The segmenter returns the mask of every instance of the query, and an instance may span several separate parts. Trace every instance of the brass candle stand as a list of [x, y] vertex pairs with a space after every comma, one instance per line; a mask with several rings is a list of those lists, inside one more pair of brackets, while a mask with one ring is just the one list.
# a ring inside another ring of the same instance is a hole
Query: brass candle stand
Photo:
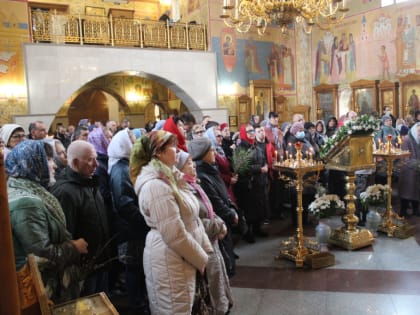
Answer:
[[389, 237], [407, 238], [415, 234], [415, 227], [408, 224], [404, 218], [395, 213], [392, 209], [392, 180], [393, 162], [397, 159], [406, 158], [410, 156], [410, 152], [408, 151], [401, 150], [400, 141], [395, 148], [392, 144], [392, 136], [388, 136], [386, 144], [379, 143], [379, 148], [372, 154], [376, 157], [379, 157], [385, 159], [387, 170], [387, 184], [388, 188], [387, 199], [387, 205], [385, 213], [382, 215], [382, 219], [377, 231], [385, 233]]
[[356, 198], [355, 194], [355, 170], [371, 169], [375, 167], [373, 160], [373, 143], [371, 134], [350, 134], [335, 145], [334, 149], [329, 152], [326, 158], [325, 169], [336, 170], [346, 172], [346, 190], [347, 194], [344, 198], [346, 201], [346, 212], [342, 217], [343, 226], [332, 231], [329, 241], [329, 243], [339, 246], [348, 250], [353, 250], [368, 246], [373, 244], [374, 238], [371, 232], [366, 229], [357, 227], [358, 218], [355, 214], [355, 202]]
[[288, 174], [292, 174], [296, 176], [297, 183], [296, 187], [297, 195], [297, 224], [296, 234], [287, 240], [281, 242], [279, 255], [275, 259], [285, 258], [295, 262], [296, 267], [303, 267], [304, 262], [310, 258], [313, 254], [319, 254], [319, 249], [320, 247], [317, 241], [310, 239], [305, 239], [303, 231], [303, 224], [302, 220], [303, 206], [302, 196], [303, 190], [303, 176], [308, 173], [321, 171], [324, 167], [323, 163], [312, 159], [312, 153], [309, 159], [303, 159], [301, 150], [302, 148], [302, 143], [297, 143], [295, 147], [297, 151], [295, 159], [291, 154], [286, 156], [286, 160], [276, 161], [273, 166], [279, 170], [279, 171]]

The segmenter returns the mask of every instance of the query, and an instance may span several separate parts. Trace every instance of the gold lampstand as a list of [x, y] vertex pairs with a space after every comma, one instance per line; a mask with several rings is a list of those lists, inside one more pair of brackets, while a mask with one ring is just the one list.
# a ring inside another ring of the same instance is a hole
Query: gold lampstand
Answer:
[[296, 230], [296, 234], [287, 240], [281, 242], [281, 246], [279, 254], [275, 259], [285, 258], [295, 262], [296, 267], [303, 267], [304, 262], [311, 256], [319, 253], [319, 245], [317, 241], [309, 239], [305, 239], [303, 231], [303, 224], [302, 220], [303, 206], [302, 196], [303, 190], [303, 178], [305, 174], [312, 172], [320, 172], [324, 167], [323, 163], [312, 159], [312, 151], [309, 155], [309, 159], [303, 159], [301, 150], [303, 145], [299, 142], [294, 145], [297, 151], [295, 159], [291, 154], [286, 156], [286, 160], [276, 161], [273, 166], [282, 172], [296, 175], [297, 183], [296, 189], [297, 193], [297, 221], [298, 225]]
[[332, 231], [329, 241], [329, 243], [342, 247], [348, 250], [352, 250], [368, 246], [373, 244], [374, 238], [369, 230], [357, 227], [358, 219], [354, 214], [355, 212], [355, 171], [365, 169], [370, 169], [375, 167], [373, 160], [373, 148], [372, 135], [352, 135], [343, 138], [326, 157], [327, 161], [325, 167], [326, 169], [342, 171], [347, 173], [346, 180], [347, 181], [346, 188], [347, 193], [344, 198], [346, 201], [346, 213], [342, 218], [343, 226]]
[[392, 211], [392, 178], [393, 164], [394, 160], [408, 157], [411, 153], [408, 151], [401, 150], [401, 140], [399, 139], [397, 147], [393, 147], [392, 142], [392, 136], [387, 136], [387, 143], [383, 144], [379, 142], [379, 148], [372, 154], [376, 157], [380, 157], [385, 160], [387, 169], [387, 183], [388, 187], [387, 202], [387, 207], [385, 212], [382, 216], [381, 222], [378, 228], [380, 232], [386, 233], [388, 237], [407, 238], [415, 234], [415, 227], [408, 224], [404, 218]]
[[356, 197], [354, 193], [355, 191], [355, 171], [348, 171], [346, 178], [347, 183], [346, 186], [347, 193], [344, 198], [346, 201], [346, 212], [341, 219], [345, 226], [336, 229], [332, 231], [329, 241], [329, 243], [351, 250], [362, 248], [373, 244], [374, 238], [372, 234], [369, 230], [357, 227], [358, 217], [354, 214], [356, 209], [355, 204]]

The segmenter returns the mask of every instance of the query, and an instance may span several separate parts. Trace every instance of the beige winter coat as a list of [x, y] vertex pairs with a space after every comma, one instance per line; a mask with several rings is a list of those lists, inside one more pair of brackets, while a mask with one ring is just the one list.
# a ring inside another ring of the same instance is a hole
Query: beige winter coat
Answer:
[[[151, 229], [147, 236], [143, 259], [150, 308], [152, 314], [172, 315], [177, 314], [190, 314], [194, 298], [196, 271], [202, 269], [208, 262], [208, 253], [212, 253], [212, 247], [198, 216], [199, 210], [199, 203], [191, 192], [183, 189], [179, 191], [184, 204], [179, 204], [176, 200], [170, 185], [160, 178], [156, 169], [149, 164], [143, 168], [135, 184], [135, 190], [139, 198], [139, 204], [140, 210]], [[174, 168], [175, 177], [179, 178], [181, 173]], [[185, 184], [181, 179], [179, 185]]]

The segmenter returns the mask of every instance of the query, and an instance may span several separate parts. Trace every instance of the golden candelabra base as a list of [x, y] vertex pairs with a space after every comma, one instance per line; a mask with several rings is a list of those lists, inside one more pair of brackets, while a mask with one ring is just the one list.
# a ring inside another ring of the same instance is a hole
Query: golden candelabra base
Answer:
[[344, 227], [336, 229], [332, 231], [329, 242], [330, 243], [349, 250], [353, 250], [369, 246], [373, 244], [374, 238], [372, 234], [369, 230], [365, 229], [356, 228], [353, 230], [348, 230]]
[[346, 179], [347, 183], [346, 185], [347, 193], [344, 199], [347, 201], [346, 206], [346, 214], [342, 218], [344, 226], [332, 231], [329, 241], [330, 244], [333, 244], [348, 250], [352, 250], [362, 248], [373, 244], [374, 238], [372, 234], [369, 230], [357, 227], [358, 219], [354, 214], [355, 212], [355, 202], [356, 196], [354, 195], [355, 189], [355, 171], [348, 171]]
[[379, 226], [377, 230], [383, 233], [390, 237], [396, 237], [402, 239], [404, 239], [414, 235], [416, 230], [414, 226], [409, 224], [405, 219], [394, 212], [393, 213], [392, 208], [390, 213], [385, 213]]
[[415, 235], [415, 226], [409, 225], [405, 219], [394, 212], [392, 208], [392, 181], [393, 161], [397, 159], [409, 157], [410, 153], [409, 151], [404, 151], [398, 148], [393, 148], [391, 144], [391, 140], [389, 140], [385, 149], [380, 149], [374, 152], [373, 155], [380, 158], [384, 159], [386, 161], [387, 169], [387, 184], [388, 188], [387, 203], [387, 207], [385, 212], [382, 216], [381, 222], [377, 230], [384, 233], [389, 237], [395, 237], [403, 239]]
[[283, 258], [287, 259], [291, 261], [295, 262], [296, 267], [303, 267], [304, 263], [309, 260], [311, 256], [321, 253], [318, 251], [319, 245], [317, 241], [309, 239], [303, 237], [299, 237], [299, 233], [297, 236], [291, 237], [287, 240], [281, 242], [279, 255], [274, 258], [277, 260]]
[[[296, 187], [297, 195], [297, 225], [296, 234], [287, 240], [281, 242], [279, 254], [275, 259], [285, 258], [294, 262], [295, 262], [296, 267], [302, 268], [305, 262], [312, 262], [316, 260], [318, 262], [317, 267], [323, 262], [315, 259], [320, 253], [320, 246], [316, 240], [308, 239], [304, 237], [302, 220], [303, 204], [302, 198], [303, 190], [303, 178], [305, 174], [313, 172], [319, 173], [324, 167], [322, 163], [313, 160], [311, 155], [309, 160], [302, 159], [301, 147], [301, 143], [295, 145], [297, 150], [296, 159], [289, 159], [279, 163], [275, 163], [273, 167], [277, 168], [281, 172], [288, 173], [296, 176], [297, 183]], [[326, 266], [332, 265], [330, 264], [323, 265]]]

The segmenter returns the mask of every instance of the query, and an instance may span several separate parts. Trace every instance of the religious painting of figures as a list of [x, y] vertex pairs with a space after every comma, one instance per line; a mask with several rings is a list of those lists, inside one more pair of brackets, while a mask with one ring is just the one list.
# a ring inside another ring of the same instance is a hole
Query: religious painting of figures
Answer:
[[274, 86], [282, 90], [295, 90], [294, 61], [294, 54], [291, 47], [283, 44], [273, 44], [271, 48], [271, 52], [267, 63], [269, 70], [269, 75], [271, 79], [274, 83]]
[[326, 122], [328, 118], [332, 116], [336, 116], [334, 93], [332, 92], [326, 92], [324, 93], [319, 93], [318, 96], [318, 107], [320, 108], [321, 112], [321, 117], [317, 117], [322, 120]]
[[222, 39], [221, 42], [221, 54], [224, 66], [226, 70], [226, 71], [231, 72], [235, 67], [237, 58], [236, 55], [237, 50], [236, 43], [236, 35], [234, 30], [230, 28], [224, 28], [221, 33], [220, 38]]
[[401, 79], [400, 83], [401, 87], [402, 105], [403, 115], [405, 116], [409, 114], [414, 115], [416, 111], [420, 111], [420, 75], [411, 74]]
[[[341, 84], [362, 79], [396, 80], [408, 74], [420, 72], [420, 16], [420, 7], [416, 1], [408, 1], [397, 5], [369, 10], [366, 2], [359, 4], [362, 8], [354, 13], [332, 29], [327, 31], [317, 29], [312, 32], [313, 85], [326, 84]], [[366, 10], [362, 7], [366, 6]]]
[[392, 90], [387, 90], [389, 91], [383, 91], [383, 92], [381, 96], [382, 105], [382, 109], [383, 111], [384, 107], [388, 106], [393, 114], [394, 115], [395, 115], [394, 106], [394, 93], [396, 93]]
[[374, 106], [374, 93], [375, 93], [373, 88], [367, 88], [365, 89], [360, 89], [356, 90], [355, 97], [356, 108], [354, 109], [358, 109], [357, 111], [361, 114], [370, 114], [377, 110]]
[[219, 35], [212, 37], [211, 46], [217, 57], [217, 64], [218, 82], [219, 86], [233, 86], [237, 95], [246, 94], [250, 80], [269, 80], [273, 82], [273, 92], [277, 95], [285, 93], [292, 93], [296, 91], [296, 51], [295, 36], [278, 44], [278, 38], [272, 34], [264, 37], [246, 36], [227, 27], [222, 22], [219, 24], [212, 25], [212, 32]]
[[342, 86], [344, 87], [340, 87], [338, 92], [339, 96], [339, 108], [338, 115], [341, 116], [347, 113], [351, 109], [352, 91], [352, 89], [348, 86]]
[[268, 117], [268, 114], [271, 110], [271, 101], [270, 97], [271, 93], [271, 88], [255, 88], [254, 93], [254, 107], [251, 114], [257, 115], [264, 119]]
[[419, 94], [420, 90], [420, 85], [416, 87], [413, 87], [406, 92], [407, 106], [410, 114], [414, 115], [415, 112], [419, 110], [420, 110]]

